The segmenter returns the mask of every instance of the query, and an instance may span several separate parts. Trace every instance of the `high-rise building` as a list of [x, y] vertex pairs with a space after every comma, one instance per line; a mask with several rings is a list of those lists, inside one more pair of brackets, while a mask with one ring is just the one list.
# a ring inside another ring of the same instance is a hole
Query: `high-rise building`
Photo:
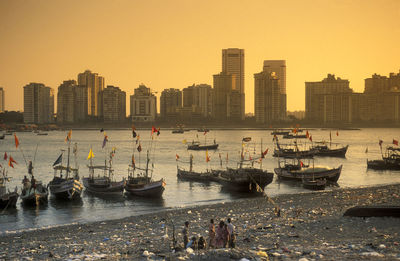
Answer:
[[67, 80], [62, 83], [58, 88], [57, 99], [57, 122], [60, 123], [73, 123], [75, 120], [75, 108], [77, 105], [75, 95], [75, 89], [77, 84], [75, 80]]
[[177, 114], [179, 109], [182, 108], [182, 93], [183, 92], [178, 89], [171, 88], [169, 89], [164, 89], [161, 94], [160, 101], [160, 113], [162, 118], [175, 117], [176, 117]]
[[242, 116], [241, 103], [241, 95], [239, 91], [234, 88], [235, 82], [236, 79], [234, 75], [223, 72], [213, 76], [213, 83], [214, 87], [213, 98], [213, 114], [215, 119], [220, 120], [240, 120]]
[[312, 121], [323, 123], [332, 123], [336, 122], [341, 123], [350, 123], [354, 117], [353, 91], [349, 86], [349, 80], [344, 80], [329, 73], [326, 79], [318, 82], [305, 82], [306, 100], [306, 119]]
[[3, 88], [1, 86], [0, 88], [0, 113], [5, 111], [5, 93]]
[[201, 115], [201, 117], [207, 118], [212, 116], [213, 98], [213, 90], [211, 86], [206, 84], [201, 84], [197, 85], [193, 84], [193, 85], [183, 89], [183, 108], [187, 108], [191, 107], [193, 112], [199, 112]]
[[244, 49], [232, 48], [227, 49], [222, 49], [222, 73], [226, 74], [230, 74], [233, 76], [234, 82], [232, 86], [232, 90], [238, 92], [240, 96], [240, 113], [241, 111], [240, 119], [244, 120], [245, 114], [245, 89], [244, 80], [245, 76], [244, 67]]
[[263, 71], [266, 72], [273, 74], [277, 76], [280, 82], [280, 93], [285, 94], [286, 94], [286, 61], [284, 60], [265, 60], [263, 66]]
[[90, 70], [86, 70], [85, 72], [78, 74], [78, 85], [85, 86], [87, 86], [88, 96], [87, 94], [88, 100], [88, 115], [91, 116], [99, 116], [101, 111], [101, 104], [99, 101], [99, 94], [104, 88], [104, 78], [100, 76], [96, 73], [92, 73]]
[[126, 116], [126, 94], [123, 90], [122, 92], [119, 87], [108, 85], [105, 89], [100, 92], [99, 96], [99, 100], [101, 104], [100, 108], [101, 110], [99, 113], [103, 118], [105, 122], [119, 122], [125, 120]]
[[157, 114], [157, 97], [153, 94], [149, 88], [142, 84], [134, 90], [134, 94], [130, 96], [130, 114], [132, 122], [150, 122], [155, 121]]
[[284, 120], [286, 117], [286, 94], [281, 86], [281, 79], [273, 72], [264, 66], [263, 71], [257, 74], [254, 74], [255, 84], [255, 91], [254, 95], [255, 103], [255, 114], [256, 122], [265, 124]]
[[54, 106], [54, 93], [52, 89], [48, 87], [41, 83], [30, 83], [24, 87], [24, 123], [35, 123], [40, 124], [53, 122]]
[[77, 122], [83, 122], [87, 120], [88, 116], [88, 87], [84, 85], [78, 85], [76, 86], [75, 87], [75, 100], [74, 117], [74, 121]]

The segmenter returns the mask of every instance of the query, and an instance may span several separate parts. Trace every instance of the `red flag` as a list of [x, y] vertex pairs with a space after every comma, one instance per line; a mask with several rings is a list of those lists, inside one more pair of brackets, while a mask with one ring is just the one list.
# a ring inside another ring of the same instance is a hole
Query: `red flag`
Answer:
[[310, 135], [309, 134], [308, 129], [306, 132], [306, 136], [308, 139]]
[[15, 145], [17, 149], [19, 145], [19, 141], [15, 133], [14, 134], [15, 140]]
[[339, 136], [339, 132], [337, 130], [336, 135], [337, 136]]
[[132, 155], [132, 166], [135, 167], [135, 162], [134, 155]]
[[137, 148], [138, 152], [141, 152], [142, 150], [141, 144], [139, 144], [139, 146]]
[[210, 160], [210, 158], [208, 154], [208, 150], [206, 150], [206, 162], [209, 162]]
[[379, 140], [379, 146], [382, 147], [382, 145], [383, 141], [381, 140]]
[[300, 161], [300, 166], [303, 167], [304, 165], [302, 161]]
[[12, 157], [11, 155], [9, 158], [9, 159], [12, 163], [16, 163], [17, 165], [17, 163]]
[[157, 132], [157, 130], [153, 125], [152, 127], [151, 134], [152, 136], [154, 132]]
[[398, 140], [393, 139], [393, 144], [397, 146], [398, 146]]
[[265, 156], [268, 152], [268, 148], [262, 153], [261, 158], [265, 158]]
[[9, 158], [8, 165], [13, 168], [14, 168], [14, 167], [13, 163], [17, 163], [16, 164], [18, 163], [10, 156]]
[[309, 139], [312, 143], [312, 136], [310, 134]]
[[4, 156], [4, 160], [7, 160], [8, 158], [8, 156], [6, 152], [5, 152]]
[[179, 158], [179, 155], [177, 153], [176, 155], [176, 160], [180, 159]]

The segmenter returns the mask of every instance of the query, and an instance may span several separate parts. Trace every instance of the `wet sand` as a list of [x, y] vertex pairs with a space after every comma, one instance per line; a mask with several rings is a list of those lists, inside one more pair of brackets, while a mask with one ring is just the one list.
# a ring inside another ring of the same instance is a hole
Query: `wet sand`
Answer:
[[[335, 189], [331, 191], [284, 195], [271, 198], [261, 197], [211, 205], [178, 209], [120, 219], [84, 224], [77, 224], [4, 235], [0, 236], [0, 259], [36, 260], [40, 259], [61, 260], [94, 260], [98, 259], [119, 260], [237, 260], [244, 258], [251, 260], [324, 260], [400, 260], [400, 219], [392, 218], [357, 218], [343, 217], [343, 213], [350, 207], [358, 205], [400, 205], [400, 184], [351, 189]], [[217, 224], [221, 219], [225, 221], [229, 216], [236, 227], [236, 249], [196, 250], [192, 253], [185, 251], [172, 251], [173, 225], [175, 223], [175, 233], [179, 245], [184, 244], [181, 233], [185, 220], [190, 221], [189, 235], [201, 235], [206, 237], [209, 220], [213, 218]], [[280, 217], [276, 213], [275, 205], [280, 206]]]

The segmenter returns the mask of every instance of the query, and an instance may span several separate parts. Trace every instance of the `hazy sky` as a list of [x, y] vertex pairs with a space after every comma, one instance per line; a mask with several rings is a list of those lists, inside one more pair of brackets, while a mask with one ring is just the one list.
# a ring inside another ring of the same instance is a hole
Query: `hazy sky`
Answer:
[[57, 90], [63, 80], [76, 79], [79, 72], [89, 69], [105, 77], [105, 85], [115, 85], [127, 92], [127, 98], [141, 82], [159, 93], [166, 88], [184, 88], [195, 83], [206, 83], [212, 85], [212, 75], [221, 72], [221, 50], [227, 48], [245, 48], [245, 78], [246, 112], [254, 112], [254, 74], [262, 71], [263, 59], [285, 59], [287, 64], [287, 110], [304, 110], [305, 81], [320, 81], [329, 73], [350, 80], [350, 87], [357, 92], [364, 91], [364, 79], [375, 73], [387, 75], [391, 72], [400, 72], [400, 0], [295, 0], [291, 1], [243, 0], [92, 0], [0, 0], [0, 84], [6, 91], [6, 110], [23, 110], [23, 86], [30, 82], [41, 82]]

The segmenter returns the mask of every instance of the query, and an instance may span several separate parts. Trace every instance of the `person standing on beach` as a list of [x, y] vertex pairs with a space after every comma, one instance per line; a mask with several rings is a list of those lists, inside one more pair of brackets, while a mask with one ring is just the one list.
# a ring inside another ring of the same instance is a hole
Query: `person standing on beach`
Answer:
[[208, 230], [209, 230], [209, 248], [215, 248], [216, 241], [215, 237], [216, 235], [214, 221], [215, 220], [211, 219], [210, 222]]
[[189, 241], [188, 239], [189, 229], [189, 221], [186, 221], [184, 224], [184, 229], [182, 231], [184, 244], [184, 248], [186, 249]]
[[234, 234], [235, 230], [234, 232], [235, 227], [234, 226], [231, 222], [231, 218], [228, 218], [227, 221], [228, 223], [227, 228], [229, 235], [228, 247], [230, 248], [234, 248], [235, 246], [235, 236]]
[[228, 228], [226, 223], [224, 223], [223, 232], [223, 248], [226, 248], [230, 239], [229, 236]]
[[216, 248], [223, 248], [224, 246], [224, 222], [222, 221], [221, 220], [216, 230]]

